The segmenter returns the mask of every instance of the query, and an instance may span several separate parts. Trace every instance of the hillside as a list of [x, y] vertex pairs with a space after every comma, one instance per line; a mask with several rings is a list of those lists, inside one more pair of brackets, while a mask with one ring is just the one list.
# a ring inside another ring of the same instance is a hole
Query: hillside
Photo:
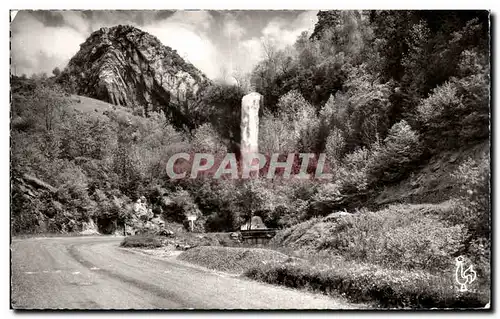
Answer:
[[[190, 147], [172, 127], [164, 127], [165, 118], [157, 114], [146, 118], [126, 106], [118, 106], [84, 96], [62, 94], [45, 88], [39, 88], [27, 94], [23, 89], [34, 83], [27, 80], [13, 78], [13, 106], [14, 114], [12, 122], [13, 134], [13, 156], [11, 176], [12, 186], [11, 198], [14, 209], [12, 226], [15, 233], [90, 232], [113, 233], [124, 219], [128, 219], [133, 229], [137, 219], [131, 201], [118, 190], [121, 186], [130, 193], [135, 191], [127, 185], [127, 179], [135, 177], [128, 175], [121, 175], [121, 168], [128, 163], [120, 154], [123, 150], [113, 148], [120, 143], [125, 143], [130, 146], [156, 143], [148, 149], [151, 155], [154, 148], [167, 148], [173, 153]], [[58, 129], [49, 137], [35, 133], [47, 126], [47, 121], [38, 122], [44, 118], [58, 114], [53, 120]], [[48, 104], [39, 103], [40, 99], [47, 102], [52, 101], [59, 105], [56, 114], [43, 113]], [[153, 223], [148, 225], [157, 229], [160, 221], [151, 217]], [[29, 111], [31, 107], [36, 107], [41, 111], [37, 113]], [[39, 146], [45, 147], [41, 153], [34, 150]], [[47, 144], [47, 138], [52, 139], [54, 144]], [[163, 167], [158, 167], [158, 171], [163, 173]], [[132, 148], [125, 152], [135, 152]], [[147, 154], [141, 151], [142, 156]], [[27, 138], [30, 134], [33, 138]]]
[[440, 203], [446, 201], [455, 196], [460, 192], [460, 187], [453, 175], [459, 171], [459, 167], [464, 164], [468, 159], [479, 163], [482, 159], [490, 157], [490, 144], [488, 140], [471, 146], [466, 146], [456, 150], [449, 150], [441, 152], [431, 157], [427, 163], [421, 167], [411, 172], [409, 177], [395, 184], [384, 187], [377, 195], [374, 199], [374, 203], [378, 206], [397, 203]]

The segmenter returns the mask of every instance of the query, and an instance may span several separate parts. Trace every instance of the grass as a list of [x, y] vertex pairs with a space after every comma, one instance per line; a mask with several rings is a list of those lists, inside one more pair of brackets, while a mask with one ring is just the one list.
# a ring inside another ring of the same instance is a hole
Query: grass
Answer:
[[129, 236], [124, 238], [120, 245], [122, 247], [149, 248], [158, 248], [163, 246], [161, 239], [151, 235], [148, 235], [144, 236]]
[[204, 247], [197, 247], [186, 251], [179, 255], [178, 259], [202, 266], [207, 268], [236, 274], [240, 274], [249, 269], [268, 262], [279, 262], [287, 260], [290, 257], [276, 251], [258, 248], [246, 248], [224, 247], [202, 246]]
[[383, 308], [483, 308], [489, 301], [489, 292], [482, 290], [459, 293], [452, 276], [438, 276], [422, 271], [407, 271], [386, 269], [379, 266], [355, 264], [351, 262], [341, 262], [336, 265], [323, 266], [313, 265], [306, 261], [300, 262], [275, 262], [255, 265], [245, 271], [245, 276], [252, 279], [272, 284], [281, 285], [292, 288], [304, 289], [325, 294], [334, 297], [344, 297], [353, 302], [371, 302]]
[[[53, 233], [44, 232], [40, 233], [30, 233], [16, 234], [11, 236], [11, 239], [19, 239], [38, 238], [42, 238], [61, 237], [81, 237], [100, 236], [104, 236], [101, 234], [97, 233], [87, 234], [79, 232], [59, 233]], [[109, 236], [114, 236], [112, 235], [106, 235]]]
[[192, 233], [177, 229], [174, 233], [174, 236], [166, 238], [164, 237], [158, 236], [152, 233], [147, 233], [139, 235], [125, 237], [121, 244], [122, 247], [149, 248], [159, 248], [165, 246], [181, 246], [190, 249], [201, 246], [233, 246], [239, 244], [230, 238], [229, 233]]
[[302, 258], [303, 262], [285, 263], [274, 263], [258, 265], [246, 271], [245, 276], [264, 282], [296, 288], [307, 289], [330, 295], [344, 296], [354, 302], [372, 301], [382, 307], [409, 308], [474, 308], [483, 307], [489, 302], [490, 290], [489, 272], [484, 262], [472, 261], [479, 277], [472, 285], [469, 292], [459, 293], [455, 278], [455, 257], [463, 253], [464, 242], [467, 237], [465, 225], [447, 223], [446, 216], [453, 213], [454, 206], [447, 202], [439, 204], [403, 204], [393, 205], [376, 212], [361, 210], [353, 214], [333, 214], [323, 218], [312, 219], [280, 232], [271, 241], [270, 246], [285, 253]]
[[464, 225], [450, 225], [441, 219], [443, 207], [435, 205], [392, 205], [387, 208], [376, 212], [361, 210], [353, 214], [347, 214], [343, 215], [333, 214], [323, 218], [312, 219], [279, 232], [272, 240], [270, 244], [279, 247], [288, 247], [298, 251], [306, 251], [318, 254], [324, 253], [343, 256], [347, 259], [363, 263], [376, 264], [388, 268], [409, 269], [407, 270], [419, 269], [431, 272], [454, 269], [454, 256], [461, 250], [466, 233]]

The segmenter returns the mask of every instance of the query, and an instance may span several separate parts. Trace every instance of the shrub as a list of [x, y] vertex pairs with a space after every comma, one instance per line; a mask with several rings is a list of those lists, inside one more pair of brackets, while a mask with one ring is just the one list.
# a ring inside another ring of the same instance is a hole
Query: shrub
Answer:
[[227, 150], [225, 146], [222, 142], [218, 134], [210, 123], [206, 123], [197, 128], [194, 132], [192, 141], [192, 145], [195, 152], [202, 152], [214, 154], [217, 153], [225, 153]]
[[[435, 88], [428, 98], [422, 101], [418, 106], [418, 113], [424, 133], [426, 144], [434, 149], [442, 149], [455, 148], [471, 142], [488, 138], [489, 132], [489, 127], [490, 99], [488, 68], [480, 68], [478, 71], [478, 66], [470, 66], [469, 68], [462, 66], [464, 73], [470, 72], [471, 68], [476, 70], [477, 73], [458, 79], [454, 77], [442, 85]], [[465, 60], [471, 60], [470, 55], [466, 54], [462, 57]]]
[[483, 290], [476, 292], [461, 293], [455, 292], [457, 288], [453, 276], [442, 277], [433, 275], [422, 271], [406, 271], [382, 269], [375, 266], [346, 263], [323, 267], [313, 266], [306, 262], [292, 262], [282, 263], [273, 262], [254, 266], [245, 272], [246, 277], [273, 284], [282, 285], [293, 288], [307, 289], [336, 297], [344, 296], [354, 302], [377, 302], [379, 307], [388, 308], [400, 307], [409, 308], [476, 308], [483, 307], [489, 300], [489, 291]]
[[340, 129], [334, 128], [327, 137], [326, 144], [325, 148], [326, 154], [330, 163], [333, 167], [337, 166], [337, 165], [341, 159], [343, 154], [343, 150], [345, 146], [345, 139], [343, 133]]
[[299, 92], [294, 90], [287, 93], [280, 98], [277, 105], [277, 114], [278, 118], [290, 123], [292, 128], [293, 134], [297, 139], [297, 150], [303, 152], [314, 151], [317, 147], [318, 137], [320, 126], [320, 122], [315, 109], [311, 104], [307, 102]]
[[217, 247], [211, 246], [209, 247], [196, 247], [182, 253], [178, 258], [185, 261], [203, 266], [212, 269], [234, 273], [241, 273], [252, 267], [266, 262], [283, 261], [289, 258], [285, 255], [273, 250], [254, 248]]
[[447, 219], [453, 223], [465, 224], [469, 232], [468, 237], [465, 242], [466, 248], [466, 255], [470, 257], [477, 270], [479, 282], [490, 283], [491, 237], [491, 219], [490, 192], [490, 167], [489, 152], [482, 157], [475, 160], [470, 158], [460, 165], [456, 172], [452, 176], [461, 188], [457, 198], [455, 199], [456, 207], [452, 214], [448, 214]]
[[183, 223], [188, 215], [200, 216], [201, 212], [199, 211], [198, 207], [190, 193], [186, 190], [178, 189], [170, 195], [166, 200], [166, 208], [164, 214], [166, 220], [173, 222]]
[[327, 183], [319, 186], [317, 193], [312, 196], [311, 201], [311, 206], [314, 208], [312, 214], [316, 214], [322, 216], [329, 214], [333, 210], [343, 206], [345, 197], [342, 191], [342, 187], [341, 182], [337, 182], [331, 183]]
[[130, 247], [151, 248], [158, 248], [163, 246], [163, 245], [160, 239], [150, 235], [148, 236], [129, 236], [124, 238], [120, 245], [122, 247]]
[[368, 166], [369, 160], [372, 155], [370, 151], [366, 148], [361, 148], [345, 156], [343, 163], [337, 170], [336, 175], [339, 184], [343, 192], [350, 193], [367, 191], [368, 185]]
[[376, 264], [391, 268], [404, 269], [420, 269], [435, 272], [453, 269], [454, 262], [453, 257], [462, 250], [466, 232], [465, 227], [461, 225], [450, 226], [432, 214], [420, 209], [412, 209], [412, 205], [394, 205], [379, 212], [362, 211], [352, 214], [334, 214], [318, 220], [309, 221], [299, 224], [276, 235], [272, 242], [281, 246], [287, 246], [299, 249], [340, 255], [348, 259]]
[[264, 154], [281, 153], [286, 153], [295, 152], [297, 149], [298, 137], [293, 130], [292, 123], [283, 118], [279, 118], [272, 115], [267, 114], [262, 117], [259, 126], [259, 151]]
[[346, 135], [346, 143], [349, 149], [357, 147], [367, 147], [371, 145], [381, 137], [385, 136], [390, 125], [389, 117], [392, 104], [390, 101], [391, 87], [390, 83], [381, 83], [379, 78], [370, 73], [366, 64], [351, 68], [349, 77], [345, 84], [347, 90], [349, 107], [348, 118], [345, 122], [347, 123]]
[[457, 200], [457, 209], [454, 215], [449, 217], [455, 223], [465, 223], [474, 237], [478, 237], [489, 238], [490, 232], [490, 186], [489, 182], [490, 176], [490, 168], [489, 153], [481, 158], [476, 160], [470, 158], [460, 165], [457, 170], [452, 176], [459, 186], [460, 190]]
[[369, 179], [370, 183], [393, 182], [400, 180], [407, 174], [421, 154], [418, 134], [411, 128], [404, 119], [391, 127], [387, 136], [384, 141], [383, 146], [376, 143], [372, 149], [372, 155], [369, 161], [368, 168]]

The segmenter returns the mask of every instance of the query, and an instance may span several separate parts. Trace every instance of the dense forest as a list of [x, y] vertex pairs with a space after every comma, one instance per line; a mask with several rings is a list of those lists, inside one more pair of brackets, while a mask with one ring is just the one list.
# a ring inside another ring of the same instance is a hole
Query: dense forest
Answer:
[[[146, 118], [135, 117], [133, 125], [111, 113], [108, 119], [97, 119], [70, 112], [66, 106], [74, 102], [62, 92], [71, 88], [56, 68], [53, 77], [12, 77], [12, 172], [31, 173], [59, 189], [58, 201], [64, 204], [66, 214], [86, 219], [98, 215], [115, 216], [118, 208], [143, 195], [147, 196], [158, 212], [165, 211], [162, 195], [178, 198], [179, 210], [194, 209], [206, 218], [209, 230], [230, 230], [241, 223], [245, 210], [260, 211], [268, 224], [283, 227], [314, 216], [327, 214], [333, 209], [353, 208], [350, 202], [369, 204], [370, 193], [385, 185], [398, 182], [435, 154], [479, 143], [489, 138], [489, 45], [487, 12], [447, 11], [325, 11], [318, 14], [319, 20], [312, 34], [303, 33], [292, 47], [279, 51], [270, 43], [264, 46], [266, 56], [249, 75], [234, 85], [216, 83], [205, 88], [202, 97], [187, 106], [192, 117], [166, 120], [163, 113], [155, 113]], [[289, 185], [273, 181], [253, 181], [240, 189], [231, 186], [229, 181], [168, 181], [162, 164], [174, 150], [223, 152], [237, 150], [240, 137], [240, 100], [250, 87], [263, 94], [265, 104], [261, 111], [259, 145], [261, 153], [290, 152], [327, 153], [331, 169], [335, 176], [329, 184], [319, 185], [311, 181]], [[23, 220], [34, 214], [14, 209], [14, 231], [26, 231], [37, 225]], [[263, 207], [245, 208], [246, 191], [261, 198]], [[192, 130], [181, 130], [187, 120]], [[44, 205], [53, 205], [48, 201], [35, 209], [45, 210]], [[53, 225], [57, 229], [65, 224], [60, 221]], [[266, 196], [277, 198], [264, 201]], [[264, 207], [272, 202], [274, 207]]]

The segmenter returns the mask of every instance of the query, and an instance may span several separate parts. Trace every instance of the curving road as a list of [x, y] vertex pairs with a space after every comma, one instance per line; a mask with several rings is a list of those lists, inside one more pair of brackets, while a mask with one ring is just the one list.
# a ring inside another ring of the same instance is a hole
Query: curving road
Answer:
[[172, 257], [160, 259], [119, 247], [121, 237], [68, 237], [66, 238], [37, 238], [13, 240], [11, 246], [11, 300], [13, 309], [194, 309], [326, 309], [357, 308], [358, 306], [323, 296], [265, 284], [229, 275], [218, 273], [179, 261]]

